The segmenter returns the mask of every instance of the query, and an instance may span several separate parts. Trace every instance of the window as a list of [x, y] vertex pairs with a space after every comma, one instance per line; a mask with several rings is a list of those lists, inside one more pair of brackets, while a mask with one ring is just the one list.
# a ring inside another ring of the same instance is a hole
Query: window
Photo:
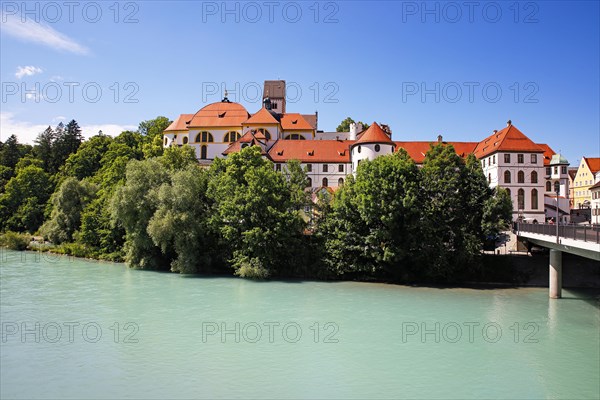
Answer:
[[322, 181], [322, 186], [324, 187], [328, 187], [328, 180], [327, 178], [323, 178]]
[[202, 132], [201, 132], [196, 135], [195, 142], [207, 143], [208, 142], [214, 142], [213, 136], [210, 132], [204, 131]]
[[339, 178], [338, 181], [338, 186], [342, 186], [344, 184], [344, 180], [343, 178]]
[[189, 137], [185, 136], [183, 138], [183, 144], [187, 144], [188, 142], [188, 138]]
[[537, 189], [532, 189], [531, 194], [531, 209], [536, 210], [538, 209], [538, 193]]
[[494, 154], [492, 160], [493, 160], [493, 164], [496, 164], [496, 157]]
[[567, 168], [566, 166], [562, 166], [561, 169], [561, 173], [563, 174], [567, 174]]
[[166, 136], [164, 139], [164, 145], [166, 146], [168, 143], [168, 139]]
[[558, 174], [558, 167], [555, 166], [554, 169], [554, 174]]
[[312, 187], [312, 180], [309, 176], [309, 178], [307, 178], [307, 187]]
[[276, 171], [281, 172], [281, 164], [276, 164]]
[[228, 132], [224, 135], [223, 142], [230, 143], [230, 142], [234, 142], [240, 139], [241, 138], [241, 134], [239, 132], [233, 131], [229, 131], [231, 132]]
[[518, 163], [522, 164], [523, 162], [524, 164], [524, 155], [522, 154], [518, 154]]
[[524, 209], [525, 199], [524, 191], [523, 189], [519, 189], [518, 192], [518, 209]]
[[504, 176], [504, 182], [507, 183], [511, 183], [511, 175], [510, 171], [505, 171]]
[[342, 172], [343, 174], [344, 170], [344, 166], [343, 164], [339, 164], [338, 167], [338, 172]]
[[[511, 197], [511, 193], [510, 189], [506, 189], [507, 195], [508, 193], [509, 199]], [[512, 197], [511, 200], [512, 202]]]
[[524, 173], [523, 171], [518, 171], [518, 183], [524, 183], [525, 180]]
[[305, 140], [304, 136], [296, 133], [288, 135], [283, 139], [286, 140]]
[[551, 175], [551, 167], [546, 167], [546, 175], [549, 176]]
[[271, 140], [271, 136], [268, 130], [267, 130], [263, 128], [260, 128], [256, 131], [263, 133], [267, 141]]
[[504, 162], [506, 163], [510, 163], [511, 161], [511, 159], [510, 154], [504, 154]]
[[207, 147], [206, 145], [202, 145], [201, 147], [200, 158], [203, 159], [207, 159]]
[[547, 181], [546, 184], [546, 192], [551, 192], [552, 190], [552, 185], [550, 181]]
[[491, 174], [488, 174], [488, 184], [491, 183]]
[[323, 167], [323, 172], [328, 172], [328, 164], [324, 164]]
[[482, 168], [485, 168], [485, 159], [483, 159], [482, 162]]
[[357, 149], [358, 153], [361, 153], [361, 146], [359, 145]]
[[554, 184], [554, 192], [557, 192], [557, 194], [560, 190], [560, 185], [559, 181], [555, 181]]
[[308, 172], [312, 172], [312, 164], [307, 164], [306, 167], [306, 171]]
[[380, 150], [380, 146], [379, 144], [375, 144], [375, 147], [374, 145], [375, 152], [379, 152]]
[[531, 163], [533, 164], [537, 164], [537, 154], [531, 154]]
[[536, 171], [533, 171], [531, 174], [531, 183], [538, 183], [538, 175]]

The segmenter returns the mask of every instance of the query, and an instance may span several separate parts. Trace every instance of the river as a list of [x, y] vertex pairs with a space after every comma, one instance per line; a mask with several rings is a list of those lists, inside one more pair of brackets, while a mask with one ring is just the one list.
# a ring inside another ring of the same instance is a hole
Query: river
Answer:
[[549, 300], [546, 288], [473, 289], [422, 288], [371, 283], [278, 281], [260, 282], [228, 277], [201, 277], [133, 270], [121, 264], [103, 263], [50, 255], [2, 250], [0, 274], [0, 312], [2, 327], [0, 382], [0, 398], [295, 398], [490, 398], [591, 399], [600, 397], [600, 292], [565, 290], [561, 300]]

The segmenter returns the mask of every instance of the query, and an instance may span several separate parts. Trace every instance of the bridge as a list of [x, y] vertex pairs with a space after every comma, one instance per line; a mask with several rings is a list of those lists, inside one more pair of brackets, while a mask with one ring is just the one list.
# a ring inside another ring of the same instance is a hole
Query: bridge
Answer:
[[534, 245], [550, 249], [550, 260], [549, 265], [550, 269], [549, 296], [552, 298], [560, 298], [562, 291], [562, 253], [565, 252], [573, 254], [598, 261], [600, 261], [600, 225], [562, 225], [515, 223], [515, 232], [519, 240], [522, 240]]

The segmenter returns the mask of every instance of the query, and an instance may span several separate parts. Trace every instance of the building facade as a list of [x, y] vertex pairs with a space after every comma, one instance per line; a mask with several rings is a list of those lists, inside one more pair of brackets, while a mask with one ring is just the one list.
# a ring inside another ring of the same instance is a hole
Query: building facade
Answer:
[[573, 182], [574, 188], [574, 201], [573, 208], [590, 208], [592, 198], [590, 189], [595, 183], [595, 174], [600, 171], [600, 158], [582, 157], [581, 161], [579, 164], [577, 172]]
[[311, 190], [317, 191], [325, 187], [334, 190], [343, 184], [348, 175], [355, 173], [361, 162], [404, 149], [419, 166], [433, 143], [451, 144], [459, 156], [464, 157], [472, 153], [479, 159], [490, 187], [500, 186], [508, 190], [513, 201], [514, 219], [542, 222], [556, 210], [555, 184], [559, 190], [559, 209], [562, 215], [569, 215], [569, 193], [568, 162], [561, 158], [553, 158], [554, 153], [548, 145], [535, 143], [508, 121], [507, 126], [480, 142], [444, 142], [442, 136], [438, 136], [437, 141], [393, 141], [391, 130], [385, 125], [374, 123], [366, 129], [359, 124], [351, 124], [349, 132], [325, 132], [318, 130], [318, 114], [288, 113], [286, 109], [285, 81], [265, 81], [262, 107], [254, 114], [249, 113], [241, 104], [228, 101], [226, 92], [223, 101], [206, 105], [194, 114], [181, 114], [164, 132], [164, 147], [188, 145], [195, 149], [196, 156], [201, 164], [210, 164], [216, 157], [224, 157], [247, 146], [255, 145], [260, 147], [263, 156], [273, 161], [275, 170], [285, 171], [287, 161], [298, 160], [307, 173]]

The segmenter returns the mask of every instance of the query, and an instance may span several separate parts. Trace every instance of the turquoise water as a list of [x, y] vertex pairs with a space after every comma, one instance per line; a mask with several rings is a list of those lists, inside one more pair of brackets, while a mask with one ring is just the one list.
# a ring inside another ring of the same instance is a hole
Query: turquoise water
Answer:
[[567, 291], [563, 300], [550, 301], [544, 288], [482, 290], [421, 288], [365, 283], [285, 282], [255, 282], [233, 278], [207, 278], [131, 270], [120, 264], [99, 263], [60, 257], [3, 251], [0, 255], [0, 308], [2, 325], [0, 398], [427, 398], [560, 398], [579, 399], [600, 397], [600, 293]]

